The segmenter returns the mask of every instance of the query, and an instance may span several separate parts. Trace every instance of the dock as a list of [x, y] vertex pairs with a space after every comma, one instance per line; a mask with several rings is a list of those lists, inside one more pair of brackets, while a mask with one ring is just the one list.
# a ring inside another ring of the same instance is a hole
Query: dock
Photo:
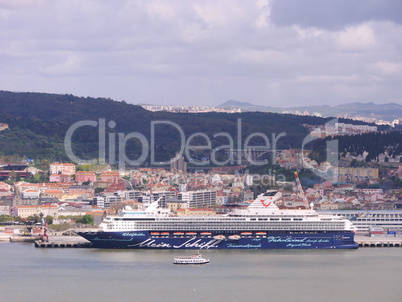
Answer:
[[81, 237], [77, 236], [50, 236], [49, 241], [35, 240], [34, 244], [36, 248], [92, 248], [93, 244], [90, 242]]
[[358, 243], [359, 247], [402, 247], [402, 237], [398, 236], [399, 237], [383, 236], [374, 237], [362, 236], [355, 236], [355, 242]]
[[89, 242], [49, 242], [39, 241], [35, 241], [35, 247], [40, 248], [92, 248], [93, 246], [93, 244]]

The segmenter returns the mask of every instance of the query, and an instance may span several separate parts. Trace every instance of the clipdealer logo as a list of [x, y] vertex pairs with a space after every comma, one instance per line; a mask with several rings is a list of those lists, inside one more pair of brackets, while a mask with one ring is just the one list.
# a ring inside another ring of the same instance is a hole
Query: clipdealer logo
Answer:
[[[79, 121], [73, 124], [68, 130], [65, 137], [64, 144], [66, 153], [70, 160], [76, 163], [83, 164], [118, 164], [120, 170], [124, 169], [126, 165], [140, 165], [149, 160], [150, 164], [158, 166], [168, 165], [179, 159], [180, 156], [184, 156], [188, 161], [196, 166], [203, 166], [212, 164], [218, 166], [223, 166], [229, 164], [240, 164], [245, 160], [248, 164], [255, 165], [264, 165], [269, 163], [268, 159], [260, 160], [255, 160], [250, 154], [250, 150], [265, 150], [272, 155], [271, 163], [276, 164], [276, 158], [277, 144], [280, 138], [286, 136], [285, 131], [278, 135], [272, 134], [270, 138], [263, 133], [259, 132], [250, 134], [243, 140], [241, 119], [237, 119], [237, 129], [236, 138], [225, 132], [219, 132], [212, 135], [212, 138], [206, 134], [201, 132], [197, 132], [192, 134], [187, 137], [181, 127], [177, 124], [173, 122], [165, 120], [157, 121], [152, 121], [150, 125], [150, 137], [149, 141], [142, 133], [137, 132], [133, 132], [126, 134], [112, 131], [116, 126], [115, 121], [110, 121], [106, 124], [106, 119], [99, 119], [98, 121], [90, 120]], [[78, 157], [73, 151], [72, 140], [74, 134], [80, 127], [95, 127], [98, 131], [98, 157], [90, 160], [86, 160]], [[168, 161], [157, 161], [155, 155], [156, 138], [158, 126], [170, 127], [176, 131], [179, 136], [179, 145], [180, 147], [175, 156]], [[141, 153], [139, 157], [135, 159], [128, 158], [126, 151], [127, 142], [133, 139], [137, 140], [141, 148]], [[210, 154], [209, 158], [202, 161], [194, 160], [191, 155], [191, 151], [209, 150]], [[213, 147], [212, 139], [220, 138], [226, 140], [227, 144]], [[228, 155], [225, 161], [220, 161], [217, 156], [218, 151], [228, 150]], [[253, 139], [258, 139], [264, 144], [259, 146], [252, 145]], [[202, 140], [203, 144], [196, 144]], [[108, 152], [108, 158], [105, 157]]]
[[[109, 164], [116, 165], [120, 171], [125, 171], [127, 166], [139, 166], [147, 162], [154, 166], [166, 166], [177, 160], [182, 156], [190, 163], [200, 167], [210, 165], [218, 166], [247, 164], [259, 166], [269, 164], [276, 164], [278, 140], [286, 136], [285, 132], [268, 136], [261, 132], [250, 133], [246, 138], [243, 134], [242, 120], [237, 118], [235, 137], [226, 132], [219, 132], [210, 136], [201, 132], [193, 133], [187, 137], [181, 127], [176, 123], [167, 120], [151, 121], [149, 139], [143, 134], [138, 132], [124, 133], [115, 131], [116, 124], [113, 120], [106, 123], [106, 119], [102, 118], [97, 121], [93, 120], [85, 120], [74, 123], [67, 131], [64, 142], [66, 154], [72, 162], [79, 164]], [[304, 169], [310, 169], [313, 173], [322, 178], [333, 182], [337, 180], [338, 156], [338, 139], [326, 140], [325, 152], [326, 156], [326, 167], [331, 169], [324, 169], [311, 165], [311, 161], [308, 155], [313, 141], [318, 140], [319, 137], [311, 133], [304, 138], [301, 148], [301, 162]], [[88, 160], [80, 158], [73, 151], [72, 139], [75, 132], [82, 127], [91, 127], [96, 128], [98, 135], [98, 157]], [[179, 149], [174, 157], [167, 161], [157, 161], [155, 152], [158, 127], [169, 127], [176, 132], [176, 137], [179, 137]], [[140, 155], [134, 159], [127, 157], [127, 143], [131, 140], [136, 140], [141, 149]], [[326, 123], [322, 129], [327, 136], [335, 135], [337, 119], [333, 119]], [[209, 151], [209, 157], [202, 161], [193, 159], [191, 152], [200, 151]], [[271, 156], [270, 160], [266, 158], [257, 160], [250, 154], [253, 149]], [[212, 141], [218, 138], [226, 143], [213, 147]], [[217, 156], [220, 151], [226, 151], [226, 158], [223, 160]], [[251, 143], [256, 139], [264, 143], [257, 145]], [[269, 180], [275, 179], [275, 175], [266, 175]], [[283, 182], [286, 177], [282, 177]]]

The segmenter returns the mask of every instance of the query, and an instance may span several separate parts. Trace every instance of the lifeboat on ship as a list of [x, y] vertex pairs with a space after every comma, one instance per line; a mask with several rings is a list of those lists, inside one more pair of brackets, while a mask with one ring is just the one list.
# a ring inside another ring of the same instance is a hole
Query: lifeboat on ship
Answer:
[[258, 236], [265, 236], [268, 234], [265, 232], [256, 232], [255, 235]]
[[189, 236], [195, 236], [198, 234], [195, 232], [187, 232], [186, 235]]
[[217, 235], [212, 238], [219, 240], [223, 240], [227, 238], [223, 235]]
[[185, 234], [182, 232], [174, 232], [173, 235], [176, 236], [182, 236]]
[[250, 232], [242, 232], [241, 235], [244, 236], [250, 236], [253, 234]]
[[228, 236], [228, 239], [233, 240], [238, 240], [242, 237], [240, 235], [234, 234], [236, 235], [232, 235]]

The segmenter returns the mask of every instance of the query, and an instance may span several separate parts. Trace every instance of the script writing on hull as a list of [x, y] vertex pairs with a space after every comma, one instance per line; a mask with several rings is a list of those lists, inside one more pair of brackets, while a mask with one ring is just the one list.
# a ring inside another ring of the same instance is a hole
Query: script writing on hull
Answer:
[[214, 239], [209, 241], [204, 241], [201, 239], [195, 239], [193, 238], [186, 241], [185, 242], [178, 245], [168, 243], [161, 241], [159, 242], [154, 239], [150, 238], [146, 240], [132, 245], [129, 245], [129, 247], [156, 248], [172, 248], [176, 249], [185, 248], [190, 248], [203, 249], [216, 248], [217, 246], [222, 240], [218, 240]]

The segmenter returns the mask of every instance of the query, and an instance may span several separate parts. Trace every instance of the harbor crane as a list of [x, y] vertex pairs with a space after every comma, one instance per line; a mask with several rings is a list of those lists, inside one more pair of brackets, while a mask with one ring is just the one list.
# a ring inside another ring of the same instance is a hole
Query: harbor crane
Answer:
[[306, 209], [310, 208], [310, 206], [308, 201], [306, 197], [302, 186], [298, 175], [298, 172], [294, 172], [295, 177], [298, 190], [299, 194], [304, 202]]

